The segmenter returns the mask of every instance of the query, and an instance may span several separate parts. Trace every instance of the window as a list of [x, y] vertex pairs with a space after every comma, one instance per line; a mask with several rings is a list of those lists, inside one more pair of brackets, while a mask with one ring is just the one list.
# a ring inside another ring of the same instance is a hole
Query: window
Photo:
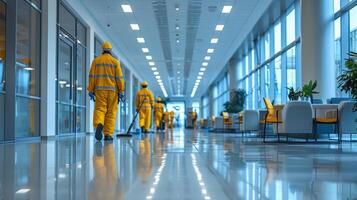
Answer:
[[279, 55], [274, 61], [274, 101], [277, 103], [282, 103], [282, 69], [281, 62], [281, 58]]
[[287, 64], [286, 62], [287, 70], [287, 87], [292, 87], [296, 89], [297, 88], [296, 77], [296, 61], [295, 57], [296, 55], [295, 50], [296, 48], [294, 47], [287, 51]]
[[102, 49], [101, 47], [103, 42], [102, 41], [102, 40], [97, 37], [95, 37], [94, 44], [94, 57], [96, 57], [102, 54]]
[[[30, 5], [27, 1], [18, 1], [17, 14], [17, 39], [16, 44], [17, 48], [16, 57], [16, 137], [39, 136], [40, 106], [40, 78], [41, 62], [40, 64], [41, 52], [40, 46], [41, 44], [41, 21], [41, 13]], [[40, 1], [33, 1], [34, 3], [38, 3]]]
[[278, 53], [281, 49], [282, 47], [281, 32], [281, 22], [279, 21], [274, 27], [274, 53]]
[[4, 140], [4, 119], [5, 102], [4, 98], [5, 82], [5, 69], [6, 49], [5, 45], [6, 43], [6, 17], [5, 19], [6, 13], [6, 7], [4, 3], [0, 1], [0, 17], [1, 15], [0, 19], [0, 141]]
[[350, 37], [350, 51], [357, 52], [357, 20], [357, 6], [356, 6], [352, 9], [351, 9], [349, 13], [350, 17], [349, 23]]
[[209, 117], [209, 101], [207, 96], [205, 96], [204, 98], [203, 96], [202, 103], [203, 107], [202, 111], [203, 109], [203, 113], [202, 115], [204, 119], [208, 119]]
[[340, 9], [340, 5], [341, 1], [340, 3], [341, 0], [334, 0], [334, 13], [338, 12]]
[[295, 32], [296, 28], [295, 23], [295, 9], [293, 9], [288, 15], [286, 19], [287, 27], [286, 33], [287, 45], [288, 45], [293, 42], [294, 42], [295, 38], [296, 38], [296, 34]]
[[86, 27], [67, 10], [61, 2], [59, 4], [59, 15], [58, 19], [59, 27], [58, 35], [57, 70], [57, 129], [59, 134], [63, 134], [85, 132], [86, 118], [86, 59]]

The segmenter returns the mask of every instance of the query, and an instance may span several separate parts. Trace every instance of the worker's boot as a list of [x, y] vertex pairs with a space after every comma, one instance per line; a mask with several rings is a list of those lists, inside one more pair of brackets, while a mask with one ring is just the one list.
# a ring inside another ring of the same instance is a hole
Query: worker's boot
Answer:
[[102, 124], [98, 124], [96, 130], [95, 134], [95, 138], [99, 141], [101, 141], [103, 136], [102, 134], [103, 126]]
[[104, 140], [105, 141], [113, 141], [113, 140], [112, 136], [108, 135], [105, 135]]
[[141, 133], [144, 133], [145, 131], [145, 129], [143, 125], [141, 128]]

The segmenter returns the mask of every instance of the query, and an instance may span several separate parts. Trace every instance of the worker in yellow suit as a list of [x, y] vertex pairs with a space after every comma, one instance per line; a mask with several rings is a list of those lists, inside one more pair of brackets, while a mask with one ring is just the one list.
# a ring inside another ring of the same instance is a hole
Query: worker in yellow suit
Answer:
[[173, 129], [174, 125], [174, 121], [175, 115], [174, 111], [172, 111], [169, 113], [170, 119], [170, 128]]
[[162, 103], [162, 99], [159, 97], [158, 97], [154, 106], [154, 110], [155, 122], [156, 128], [158, 131], [161, 127], [162, 119], [163, 119], [164, 109], [164, 105]]
[[145, 81], [141, 83], [141, 85], [142, 89], [138, 91], [138, 92], [136, 96], [136, 111], [139, 112], [139, 125], [143, 133], [148, 133], [149, 130], [151, 125], [151, 119], [152, 109], [154, 105], [154, 96], [152, 92], [147, 88], [149, 84]]
[[195, 109], [192, 113], [192, 117], [191, 115], [192, 119], [193, 130], [194, 129], [196, 129], [197, 121], [197, 113]]
[[93, 120], [93, 124], [96, 129], [95, 138], [100, 141], [102, 138], [102, 132], [104, 128], [104, 132], [105, 140], [109, 141], [113, 140], [113, 136], [118, 108], [119, 99], [120, 101], [124, 96], [124, 80], [121, 67], [119, 61], [113, 57], [111, 53], [112, 45], [108, 42], [104, 42], [102, 46], [103, 50], [102, 55], [98, 56], [92, 63], [89, 76], [89, 85], [87, 89], [89, 93], [91, 100], [95, 101], [95, 108]]

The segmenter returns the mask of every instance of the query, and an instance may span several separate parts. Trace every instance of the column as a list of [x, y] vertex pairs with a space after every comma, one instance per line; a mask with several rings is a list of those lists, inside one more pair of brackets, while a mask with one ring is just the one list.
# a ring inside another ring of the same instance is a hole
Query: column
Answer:
[[56, 74], [56, 63], [57, 51], [56, 53], [57, 45], [57, 26], [56, 28], [57, 20], [57, 0], [48, 0], [42, 2], [42, 45], [41, 51], [42, 56], [41, 79], [42, 83], [41, 84], [41, 122], [40, 133], [41, 137], [50, 137], [56, 135], [56, 80], [55, 82]]
[[302, 84], [305, 84], [311, 80], [317, 80], [317, 90], [319, 93], [315, 98], [327, 99], [333, 97], [335, 94], [335, 86], [336, 80], [334, 62], [334, 43], [333, 20], [333, 1], [319, 0], [301, 0], [301, 52]]
[[237, 89], [237, 67], [236, 67], [238, 62], [239, 61], [235, 59], [231, 59], [229, 62], [228, 71], [229, 81], [228, 85], [229, 84], [230, 98], [231, 100], [232, 96], [231, 98], [232, 91], [238, 90]]
[[[92, 27], [88, 27], [87, 30], [87, 45], [88, 43], [87, 50], [87, 58], [88, 58], [86, 62], [87, 62], [87, 75], [86, 77], [87, 81], [86, 82], [88, 86], [89, 81], [89, 77], [88, 75], [90, 70], [91, 64], [94, 58], [94, 52], [95, 50], [94, 45], [95, 47], [94, 42], [95, 35], [94, 30]], [[89, 97], [88, 99], [88, 92], [85, 93], [87, 94], [86, 103], [87, 107], [86, 112], [86, 132], [89, 133], [93, 132], [94, 128], [93, 127], [93, 117], [94, 107], [95, 105], [93, 101], [90, 101]]]

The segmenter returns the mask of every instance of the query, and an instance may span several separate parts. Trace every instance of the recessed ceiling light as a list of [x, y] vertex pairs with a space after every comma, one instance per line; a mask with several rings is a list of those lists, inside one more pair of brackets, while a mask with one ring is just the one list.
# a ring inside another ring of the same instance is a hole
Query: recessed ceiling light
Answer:
[[137, 42], [140, 43], [145, 43], [145, 39], [140, 37], [141, 38], [137, 38]]
[[200, 83], [202, 81], [200, 80], [196, 80], [196, 83]]
[[208, 66], [208, 62], [204, 62], [203, 61], [202, 66]]
[[200, 67], [200, 71], [206, 71], [206, 68], [202, 67], [201, 69]]
[[159, 73], [160, 72], [156, 71], [152, 74], [157, 75], [159, 75]]
[[24, 194], [29, 192], [31, 190], [27, 188], [22, 188], [24, 189], [19, 189], [19, 190], [15, 192], [18, 194]]
[[218, 43], [218, 38], [212, 38], [211, 41], [212, 44], [214, 44]]
[[158, 79], [162, 78], [159, 76], [154, 77], [157, 79]]
[[151, 69], [152, 71], [156, 71], [158, 69], [156, 67], [152, 67]]
[[180, 71], [177, 71], [178, 74], [180, 74]]
[[217, 25], [215, 30], [218, 31], [222, 31], [224, 29], [224, 25], [220, 24], [218, 25]]
[[180, 28], [177, 24], [176, 26], [176, 30], [179, 30]]
[[232, 6], [224, 6], [222, 10], [222, 14], [223, 13], [227, 14], [231, 12]]
[[149, 51], [149, 49], [147, 48], [142, 48], [142, 52], [144, 53], [148, 53]]
[[213, 53], [214, 51], [215, 50], [211, 48], [207, 50], [207, 53]]
[[202, 76], [197, 76], [197, 79], [200, 79], [198, 80], [202, 79]]
[[160, 82], [158, 83], [162, 83], [162, 80], [160, 79], [156, 81]]
[[121, 5], [123, 12], [128, 13], [132, 13], [133, 12], [131, 6], [129, 5]]
[[152, 56], [146, 56], [147, 61], [148, 60], [152, 60]]
[[200, 72], [197, 74], [201, 75], [204, 75], [204, 72]]
[[130, 24], [132, 30], [140, 30], [139, 25], [137, 24]]
[[155, 64], [155, 62], [149, 62], [150, 67], [151, 66], [154, 66]]
[[208, 61], [212, 58], [209, 56], [205, 56], [205, 58], [204, 59]]
[[175, 41], [178, 43], [181, 41], [178, 39]]

